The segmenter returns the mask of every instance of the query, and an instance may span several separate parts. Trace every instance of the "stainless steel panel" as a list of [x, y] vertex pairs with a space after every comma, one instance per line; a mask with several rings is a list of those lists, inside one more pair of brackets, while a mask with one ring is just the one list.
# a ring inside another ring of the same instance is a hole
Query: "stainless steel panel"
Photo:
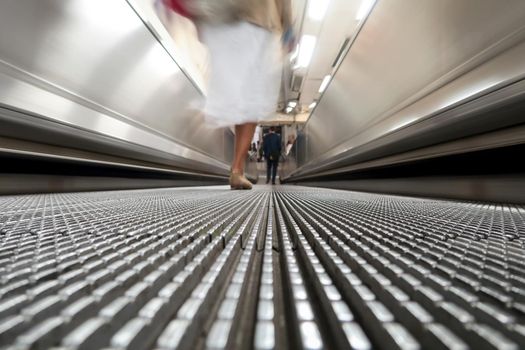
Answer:
[[309, 349], [517, 349], [524, 343], [523, 276], [525, 249], [525, 206], [451, 201], [306, 188], [298, 186], [258, 187], [251, 191], [229, 191], [223, 186], [213, 187], [10, 196], [0, 196], [0, 347], [12, 349], [71, 349], [202, 349]]
[[[481, 122], [494, 129], [499, 122], [511, 124], [510, 120], [478, 119], [470, 112], [489, 108], [512, 98], [523, 98], [524, 86], [518, 82], [525, 77], [525, 2], [517, 0], [507, 1], [503, 3], [491, 0], [437, 1], [408, 0], [403, 2], [379, 1], [357, 37], [304, 129], [306, 142], [303, 143], [304, 161], [292, 177], [316, 172], [334, 165], [334, 161], [343, 158], [350, 164], [350, 159], [365, 148], [367, 152], [388, 145], [388, 152], [395, 153], [397, 144], [407, 137], [407, 133], [418, 134], [423, 127], [428, 131], [469, 116], [473, 131], [478, 131]], [[431, 137], [417, 142], [429, 144], [444, 141], [446, 135], [436, 133]], [[454, 131], [457, 135], [468, 134], [469, 128]], [[380, 156], [372, 152], [368, 158]]]
[[107, 177], [68, 176], [46, 175], [16, 174], [16, 176], [10, 175], [0, 174], [0, 192], [2, 196], [9, 195], [31, 194], [38, 193], [80, 192], [87, 191], [101, 191], [106, 190], [110, 191], [121, 190], [155, 188], [155, 189], [164, 188], [195, 186], [223, 185], [224, 181], [222, 178], [202, 177], [198, 174], [191, 174], [191, 176], [184, 179], [167, 180], [165, 179], [135, 179], [129, 178]]
[[0, 2], [0, 32], [9, 34], [0, 36], [0, 106], [21, 112], [36, 123], [58, 123], [71, 128], [72, 135], [77, 130], [90, 132], [93, 139], [108, 139], [140, 146], [147, 152], [162, 153], [177, 166], [196, 167], [198, 163], [212, 173], [227, 173], [231, 150], [231, 134], [222, 129], [207, 129], [199, 110], [203, 102], [203, 95], [191, 82], [126, 1], [118, 0], [26, 0], [22, 1], [8, 0]]

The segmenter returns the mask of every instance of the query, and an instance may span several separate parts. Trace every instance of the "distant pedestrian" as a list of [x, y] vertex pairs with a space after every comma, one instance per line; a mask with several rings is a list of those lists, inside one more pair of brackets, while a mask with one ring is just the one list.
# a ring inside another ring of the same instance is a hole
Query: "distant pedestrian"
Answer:
[[275, 185], [275, 181], [279, 159], [281, 154], [281, 139], [280, 135], [276, 134], [274, 127], [270, 127], [270, 132], [264, 137], [263, 144], [264, 156], [267, 161], [267, 179], [266, 183], [268, 184], [271, 177], [272, 184]]
[[286, 156], [288, 156], [292, 148], [295, 141], [295, 137], [294, 135], [290, 135], [288, 138], [288, 140], [285, 148], [285, 152]]
[[263, 158], [263, 148], [260, 142], [261, 141], [257, 141], [257, 149], [258, 155], [257, 162], [262, 162]]
[[248, 152], [248, 159], [251, 161], [256, 161], [257, 155], [256, 143], [252, 143]]

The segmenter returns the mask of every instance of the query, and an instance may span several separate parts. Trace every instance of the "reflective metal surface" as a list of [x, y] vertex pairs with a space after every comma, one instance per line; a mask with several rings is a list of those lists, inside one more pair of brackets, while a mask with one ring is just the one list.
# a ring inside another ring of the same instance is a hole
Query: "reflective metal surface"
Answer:
[[525, 42], [525, 2], [517, 0], [502, 3], [490, 0], [440, 1], [412, 1], [398, 2], [378, 1], [305, 127], [304, 131], [305, 139], [298, 153], [303, 155], [299, 169], [292, 174], [292, 179], [338, 166], [347, 165], [502, 127], [525, 121], [522, 113], [494, 113], [488, 116], [481, 113], [525, 100]]
[[[226, 174], [231, 153], [231, 132], [220, 129], [207, 129], [199, 110], [204, 97], [189, 80], [127, 2], [116, 0], [105, 1], [81, 0], [62, 1], [56, 0], [32, 0], [24, 1], [8, 0], [0, 2], [0, 32], [10, 34], [0, 36], [0, 107], [0, 121], [21, 125], [15, 134], [12, 127], [6, 136], [28, 139], [38, 138], [38, 132], [28, 131], [24, 124], [52, 129], [63, 134], [79, 136], [79, 140], [88, 139], [96, 143], [124, 143], [126, 148], [141, 148], [134, 156], [146, 159], [152, 154], [175, 166], [185, 168], [197, 168], [211, 173]], [[45, 143], [60, 144], [60, 137], [46, 137]]]
[[0, 346], [16, 349], [153, 349], [518, 349], [525, 343], [525, 210], [523, 206], [435, 200], [289, 186], [258, 186], [252, 191], [230, 191], [227, 187], [78, 193], [0, 197]]

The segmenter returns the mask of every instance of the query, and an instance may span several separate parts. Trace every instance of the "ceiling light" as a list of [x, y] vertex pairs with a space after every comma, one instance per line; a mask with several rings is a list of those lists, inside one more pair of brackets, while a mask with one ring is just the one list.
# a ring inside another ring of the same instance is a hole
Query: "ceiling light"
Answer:
[[295, 108], [297, 105], [297, 101], [289, 101], [288, 106], [288, 107]]
[[293, 109], [292, 107], [287, 107], [285, 111], [286, 111], [287, 114], [291, 113]]
[[331, 75], [326, 75], [323, 80], [321, 84], [319, 89], [319, 93], [323, 93], [325, 90], [327, 86], [331, 79]]
[[309, 65], [315, 48], [316, 42], [316, 37], [312, 35], [303, 35], [300, 42], [299, 54], [297, 62], [297, 66], [305, 68]]
[[316, 103], [315, 101], [311, 103], [308, 108], [311, 109], [312, 109], [316, 106], [317, 102]]
[[360, 21], [366, 17], [368, 15], [376, 1], [377, 0], [362, 0], [361, 4], [356, 15], [356, 20]]
[[321, 21], [324, 17], [326, 13], [329, 2], [329, 0], [310, 0], [309, 2], [308, 13], [309, 18], [315, 21]]

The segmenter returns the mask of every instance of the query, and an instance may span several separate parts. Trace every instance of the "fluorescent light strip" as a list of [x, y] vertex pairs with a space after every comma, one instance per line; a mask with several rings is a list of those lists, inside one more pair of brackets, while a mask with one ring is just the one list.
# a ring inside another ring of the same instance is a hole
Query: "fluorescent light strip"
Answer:
[[309, 107], [307, 108], [312, 109], [317, 105], [317, 102], [312, 102], [309, 106]]
[[301, 39], [298, 59], [297, 62], [297, 66], [303, 68], [307, 67], [310, 63], [316, 44], [316, 37], [312, 35], [303, 35]]
[[369, 13], [374, 5], [376, 1], [377, 0], [362, 0], [361, 4], [356, 15], [356, 20], [360, 21], [366, 17]]
[[319, 89], [319, 93], [323, 93], [325, 90], [327, 86], [331, 79], [331, 75], [326, 75], [323, 80], [321, 84]]
[[327, 11], [328, 5], [330, 0], [309, 0], [308, 13], [309, 18], [315, 21], [322, 21], [325, 16]]

